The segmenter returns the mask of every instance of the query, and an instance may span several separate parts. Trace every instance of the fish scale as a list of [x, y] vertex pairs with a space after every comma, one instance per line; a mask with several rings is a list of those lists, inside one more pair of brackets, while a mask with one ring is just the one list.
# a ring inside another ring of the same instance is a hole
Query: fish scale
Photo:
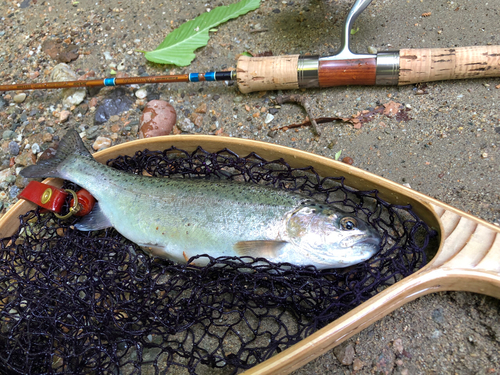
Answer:
[[77, 229], [87, 231], [113, 227], [125, 237], [143, 247], [155, 255], [183, 262], [196, 255], [207, 254], [213, 257], [228, 256], [241, 256], [262, 257], [272, 262], [284, 262], [300, 265], [313, 265], [319, 268], [346, 267], [368, 259], [380, 250], [380, 236], [372, 226], [348, 213], [303, 195], [270, 186], [235, 181], [194, 178], [158, 178], [125, 173], [96, 162], [85, 147], [77, 132], [71, 129], [61, 141], [55, 157], [26, 168], [20, 172], [24, 177], [59, 177], [73, 182], [89, 191], [98, 201], [92, 212], [74, 225]]

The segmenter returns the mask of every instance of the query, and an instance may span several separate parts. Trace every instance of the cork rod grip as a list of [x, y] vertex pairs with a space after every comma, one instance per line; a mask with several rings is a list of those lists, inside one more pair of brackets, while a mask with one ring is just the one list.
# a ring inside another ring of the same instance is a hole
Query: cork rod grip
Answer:
[[430, 81], [460, 79], [491, 77], [500, 77], [500, 46], [479, 46], [448, 48], [418, 49], [404, 49], [400, 50], [400, 62], [399, 85], [404, 85]]
[[239, 90], [243, 93], [247, 93], [255, 91], [298, 89], [299, 87], [297, 73], [299, 55], [285, 55], [283, 56], [254, 57], [242, 56], [238, 59], [237, 66], [237, 82]]

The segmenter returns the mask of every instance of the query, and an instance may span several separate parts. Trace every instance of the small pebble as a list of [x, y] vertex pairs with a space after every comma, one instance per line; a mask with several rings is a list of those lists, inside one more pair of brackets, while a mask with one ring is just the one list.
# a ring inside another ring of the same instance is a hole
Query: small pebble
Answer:
[[5, 130], [3, 133], [2, 138], [3, 140], [7, 140], [13, 138], [15, 134], [13, 131], [9, 130]]
[[68, 120], [69, 116], [70, 116], [71, 112], [66, 110], [64, 110], [59, 113], [59, 120], [62, 124], [63, 123]]
[[351, 157], [344, 157], [342, 160], [342, 162], [347, 164], [352, 165], [354, 161], [353, 160]]
[[63, 92], [64, 97], [63, 99], [63, 103], [66, 107], [70, 108], [68, 107], [76, 106], [83, 102], [86, 96], [86, 90], [84, 89], [78, 89], [72, 88], [70, 89], [64, 89]]
[[86, 138], [90, 140], [93, 139], [95, 139], [98, 135], [100, 131], [100, 127], [95, 125], [86, 130]]
[[143, 99], [147, 97], [147, 90], [143, 88], [141, 89], [140, 89], [135, 92], [135, 96], [140, 99]]
[[267, 124], [271, 122], [274, 118], [274, 114], [273, 116], [271, 113], [267, 113], [266, 117], [265, 118], [265, 123]]
[[488, 153], [485, 152], [481, 154], [481, 156], [483, 159], [488, 157]]
[[9, 191], [9, 198], [13, 199], [17, 197], [21, 190], [20, 188], [16, 186], [12, 186]]
[[369, 46], [367, 49], [370, 54], [377, 54], [377, 48], [376, 48], [373, 46]]
[[11, 174], [11, 170], [8, 168], [1, 171], [0, 172], [0, 183], [2, 183], [6, 181]]
[[112, 142], [110, 138], [99, 136], [95, 141], [92, 146], [95, 151], [96, 149], [96, 151], [110, 147]]
[[45, 133], [42, 138], [43, 142], [52, 142], [53, 138], [52, 134], [48, 133]]
[[15, 156], [17, 156], [19, 153], [20, 149], [19, 144], [13, 141], [12, 140], [9, 144], [9, 151], [10, 155]]
[[354, 371], [358, 371], [362, 369], [365, 365], [360, 359], [356, 358], [353, 362], [353, 369]]
[[96, 109], [94, 118], [94, 122], [96, 125], [104, 123], [108, 121], [110, 117], [114, 115], [118, 115], [124, 112], [129, 110], [132, 106], [133, 100], [128, 96], [126, 91], [122, 89], [114, 89], [110, 94], [110, 98], [105, 98]]
[[178, 126], [181, 131], [186, 132], [191, 132], [194, 130], [195, 126], [192, 121], [188, 118], [184, 118], [184, 120], [179, 122]]
[[393, 343], [393, 350], [395, 354], [400, 355], [402, 354], [404, 349], [403, 344], [401, 339], [395, 339]]
[[377, 361], [375, 363], [374, 372], [384, 374], [391, 374], [393, 369], [395, 365], [395, 355], [389, 347], [385, 347], [382, 351], [378, 357]]
[[[15, 158], [15, 164], [17, 164], [19, 166], [24, 167], [32, 164], [31, 153], [29, 152], [25, 152], [27, 153], [22, 153]], [[30, 149], [30, 145], [28, 143], [24, 148], [25, 150]]]
[[38, 143], [34, 143], [31, 147], [31, 149], [32, 153], [36, 155], [37, 154], [41, 151], [40, 146], [39, 147]]
[[[47, 160], [55, 156], [58, 146], [58, 142], [51, 144], [51, 147], [47, 148], [38, 158], [38, 162], [39, 161]], [[31, 159], [31, 163], [29, 158], [26, 161], [27, 165], [35, 164], [36, 160]]]
[[162, 100], [153, 100], [147, 103], [140, 118], [139, 134], [139, 138], [146, 138], [171, 134], [177, 118], [175, 108], [167, 102]]
[[110, 129], [112, 131], [110, 132], [117, 133], [120, 129], [120, 125], [116, 124], [113, 124]]
[[13, 99], [14, 102], [19, 104], [24, 102], [27, 96], [26, 93], [22, 93], [15, 95]]
[[207, 112], [207, 105], [206, 103], [202, 103], [201, 105], [200, 103], [200, 107], [199, 105], [195, 110], [196, 113], [201, 113], [203, 114]]
[[18, 174], [15, 180], [15, 184], [18, 188], [23, 189], [26, 187], [29, 181], [28, 179], [19, 174]]
[[201, 127], [203, 123], [203, 117], [201, 114], [197, 113], [192, 113], [190, 117], [191, 120], [197, 127]]
[[334, 354], [342, 365], [348, 366], [352, 364], [355, 354], [354, 346], [351, 344], [347, 344], [349, 345], [340, 345], [333, 349]]

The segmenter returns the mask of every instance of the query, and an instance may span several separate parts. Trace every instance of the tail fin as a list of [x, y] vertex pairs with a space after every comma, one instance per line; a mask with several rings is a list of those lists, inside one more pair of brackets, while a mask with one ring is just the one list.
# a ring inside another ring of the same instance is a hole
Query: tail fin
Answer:
[[71, 128], [65, 135], [60, 142], [55, 156], [51, 159], [40, 161], [35, 165], [32, 165], [25, 168], [19, 173], [26, 178], [47, 177], [61, 177], [58, 167], [69, 157], [77, 155], [93, 159], [90, 153], [85, 147], [77, 131]]

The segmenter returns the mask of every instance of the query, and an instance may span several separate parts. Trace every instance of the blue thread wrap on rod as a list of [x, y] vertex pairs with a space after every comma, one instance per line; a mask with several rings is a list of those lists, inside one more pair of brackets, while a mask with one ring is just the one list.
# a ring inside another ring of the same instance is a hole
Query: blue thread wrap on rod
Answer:
[[105, 78], [103, 81], [104, 86], [115, 86], [115, 78]]
[[205, 74], [205, 80], [208, 81], [216, 81], [216, 79], [215, 72], [208, 72], [206, 73]]

